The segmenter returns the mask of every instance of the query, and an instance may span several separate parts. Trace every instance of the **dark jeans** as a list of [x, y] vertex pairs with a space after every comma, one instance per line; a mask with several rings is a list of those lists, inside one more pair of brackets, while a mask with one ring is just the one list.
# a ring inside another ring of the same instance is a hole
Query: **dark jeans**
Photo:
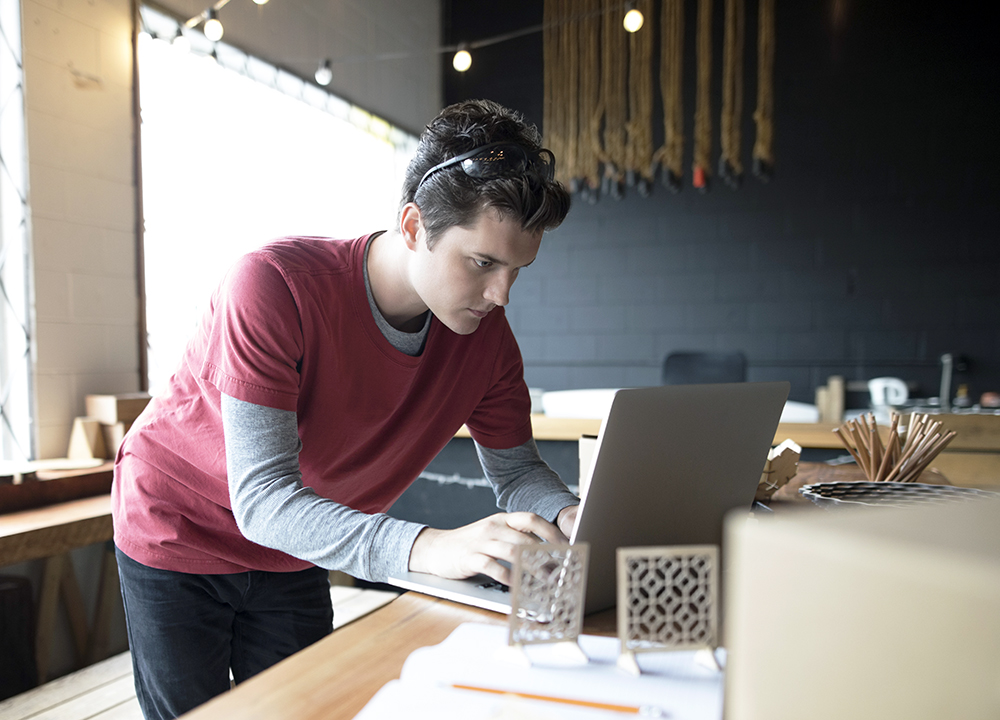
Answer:
[[163, 720], [176, 717], [230, 689], [230, 672], [238, 684], [332, 632], [333, 614], [327, 570], [320, 568], [288, 573], [255, 571], [216, 575], [197, 575], [154, 569], [134, 561], [116, 548], [137, 697], [146, 720]]

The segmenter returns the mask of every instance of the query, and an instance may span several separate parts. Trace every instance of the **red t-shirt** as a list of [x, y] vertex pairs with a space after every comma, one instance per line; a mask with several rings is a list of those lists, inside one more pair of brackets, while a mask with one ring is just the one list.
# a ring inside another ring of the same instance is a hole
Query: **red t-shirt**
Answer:
[[285, 238], [246, 255], [231, 269], [216, 292], [166, 391], [155, 397], [124, 440], [117, 460], [112, 498], [116, 545], [133, 559], [153, 567], [184, 572], [222, 573], [246, 570], [292, 571], [311, 564], [243, 538], [230, 508], [220, 393], [251, 403], [296, 412], [302, 448], [299, 459], [303, 482], [322, 496], [367, 513], [385, 512], [465, 423], [478, 443], [493, 449], [513, 448], [531, 439], [530, 404], [520, 354], [502, 308], [495, 308], [471, 335], [457, 335], [433, 318], [423, 353], [413, 358], [398, 351], [385, 339], [372, 316], [364, 284], [365, 237], [347, 241], [318, 238]]

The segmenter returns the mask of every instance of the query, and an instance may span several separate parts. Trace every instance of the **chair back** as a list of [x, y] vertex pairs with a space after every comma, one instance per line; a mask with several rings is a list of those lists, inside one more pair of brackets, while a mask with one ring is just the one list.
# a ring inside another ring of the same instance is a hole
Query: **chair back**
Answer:
[[725, 383], [746, 382], [746, 356], [741, 352], [724, 353], [708, 352], [676, 352], [668, 354], [664, 361], [662, 371], [662, 385]]

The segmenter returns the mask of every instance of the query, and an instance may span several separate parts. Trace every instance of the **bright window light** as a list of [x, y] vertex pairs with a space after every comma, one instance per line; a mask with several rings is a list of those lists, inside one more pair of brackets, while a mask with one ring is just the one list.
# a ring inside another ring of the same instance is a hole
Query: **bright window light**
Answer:
[[163, 389], [215, 288], [230, 265], [242, 254], [273, 239], [289, 235], [315, 235], [348, 238], [388, 228], [394, 222], [402, 177], [416, 139], [393, 130], [394, 146], [380, 125], [381, 139], [351, 120], [372, 115], [350, 112], [350, 105], [335, 98], [318, 98], [301, 89], [302, 83], [255, 59], [246, 59], [257, 78], [270, 72], [279, 87], [295, 86], [308, 103], [197, 54], [186, 52], [167, 41], [145, 37], [139, 44], [145, 272], [150, 392]]

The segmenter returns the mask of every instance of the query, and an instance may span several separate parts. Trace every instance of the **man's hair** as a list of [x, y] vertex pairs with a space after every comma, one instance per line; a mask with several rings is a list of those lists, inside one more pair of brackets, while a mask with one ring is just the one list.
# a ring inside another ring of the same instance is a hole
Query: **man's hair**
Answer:
[[539, 232], [557, 227], [569, 211], [570, 195], [561, 183], [543, 178], [532, 172], [507, 177], [475, 178], [469, 176], [457, 165], [435, 172], [421, 185], [420, 180], [429, 169], [456, 156], [489, 143], [505, 141], [515, 142], [533, 153], [541, 149], [541, 137], [535, 126], [527, 124], [519, 113], [487, 100], [470, 100], [448, 106], [427, 125], [405, 175], [400, 210], [409, 202], [415, 202], [420, 209], [429, 249], [440, 235], [452, 226], [472, 227], [485, 209], [493, 209], [502, 219], [517, 222], [526, 232]]

